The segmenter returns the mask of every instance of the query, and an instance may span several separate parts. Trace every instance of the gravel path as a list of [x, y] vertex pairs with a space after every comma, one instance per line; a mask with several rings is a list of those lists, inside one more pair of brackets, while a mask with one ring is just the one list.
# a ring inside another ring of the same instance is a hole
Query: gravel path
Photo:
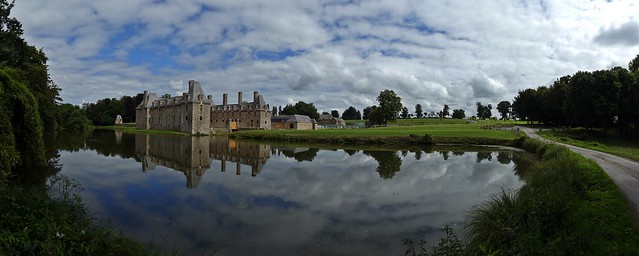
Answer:
[[526, 133], [530, 138], [534, 138], [549, 143], [553, 143], [565, 146], [574, 152], [578, 153], [585, 157], [596, 161], [610, 177], [621, 190], [628, 201], [633, 213], [635, 220], [639, 220], [639, 163], [620, 157], [597, 151], [573, 146], [545, 139], [536, 134], [533, 129], [525, 127], [517, 126], [517, 128]]

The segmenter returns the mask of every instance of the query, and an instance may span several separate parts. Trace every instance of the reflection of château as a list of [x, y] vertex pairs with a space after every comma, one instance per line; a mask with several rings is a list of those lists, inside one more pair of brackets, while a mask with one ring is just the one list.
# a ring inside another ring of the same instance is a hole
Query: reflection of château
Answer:
[[241, 164], [251, 166], [251, 175], [254, 176], [261, 172], [263, 167], [270, 156], [270, 146], [262, 144], [248, 143], [239, 142], [225, 137], [193, 136], [159, 136], [144, 134], [137, 134], [135, 140], [136, 153], [142, 161], [142, 168], [144, 172], [154, 169], [158, 164], [184, 173], [187, 179], [187, 188], [196, 188], [203, 176], [206, 169], [210, 168], [214, 161], [220, 161], [220, 171], [224, 173], [227, 169], [227, 160], [235, 164], [235, 171], [237, 175], [241, 175]]

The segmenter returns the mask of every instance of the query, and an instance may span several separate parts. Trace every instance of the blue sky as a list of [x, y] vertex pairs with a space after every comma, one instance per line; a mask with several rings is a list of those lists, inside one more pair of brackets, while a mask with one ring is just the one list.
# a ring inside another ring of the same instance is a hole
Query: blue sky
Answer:
[[271, 1], [171, 0], [123, 0], [101, 1], [67, 0], [18, 0], [12, 14], [22, 22], [28, 42], [44, 49], [49, 59], [51, 77], [62, 90], [61, 96], [65, 102], [77, 104], [126, 95], [134, 95], [145, 90], [176, 95], [185, 91], [188, 80], [198, 80], [217, 103], [225, 93], [260, 91], [270, 105], [283, 105], [301, 101], [314, 103], [320, 111], [344, 110], [350, 106], [360, 109], [375, 104], [375, 97], [384, 89], [393, 89], [411, 111], [419, 103], [428, 111], [438, 111], [444, 104], [473, 113], [475, 101], [496, 104], [502, 100], [512, 100], [518, 90], [548, 84], [557, 78], [581, 70], [593, 70], [624, 66], [639, 53], [639, 7], [632, 1], [515, 1], [489, 0], [478, 3], [463, 1], [422, 1], [400, 0], [345, 1], [341, 0], [313, 1], [275, 0]]

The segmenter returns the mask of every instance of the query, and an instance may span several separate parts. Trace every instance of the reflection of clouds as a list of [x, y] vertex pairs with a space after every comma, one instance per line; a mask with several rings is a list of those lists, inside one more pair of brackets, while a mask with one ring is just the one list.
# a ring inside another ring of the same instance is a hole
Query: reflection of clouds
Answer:
[[63, 171], [87, 187], [82, 196], [97, 217], [110, 217], [114, 224], [126, 233], [145, 241], [162, 236], [190, 253], [223, 251], [230, 255], [261, 254], [362, 254], [391, 255], [401, 252], [402, 239], [423, 237], [446, 224], [463, 222], [464, 213], [471, 204], [479, 202], [498, 190], [500, 186], [518, 189], [522, 184], [512, 171], [513, 164], [503, 165], [498, 163], [496, 157], [476, 164], [476, 154], [450, 155], [445, 161], [438, 152], [422, 153], [421, 160], [417, 160], [413, 151], [402, 157], [401, 170], [390, 180], [381, 179], [375, 169], [378, 163], [371, 157], [359, 152], [351, 156], [342, 151], [320, 150], [312, 162], [301, 162], [282, 156], [271, 156], [260, 175], [254, 177], [219, 171], [219, 161], [214, 161], [201, 180], [197, 189], [184, 189], [185, 174], [160, 166], [146, 174], [141, 172], [141, 163], [128, 159], [98, 156], [94, 152], [84, 151], [62, 154]]

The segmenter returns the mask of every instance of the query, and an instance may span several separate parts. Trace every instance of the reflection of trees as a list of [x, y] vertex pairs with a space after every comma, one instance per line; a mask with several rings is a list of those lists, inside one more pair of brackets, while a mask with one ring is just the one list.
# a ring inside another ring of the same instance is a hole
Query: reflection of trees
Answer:
[[440, 153], [442, 156], [444, 160], [448, 160], [449, 156], [449, 152], [447, 151], [440, 151]]
[[453, 151], [452, 150], [452, 154], [455, 156], [460, 156], [464, 155], [465, 152]]
[[286, 150], [282, 150], [281, 152], [284, 156], [295, 159], [299, 162], [307, 161], [312, 162], [313, 160], [316, 156], [319, 151], [319, 148], [310, 148], [309, 150], [300, 152], [295, 152]]
[[513, 152], [498, 152], [497, 159], [498, 162], [502, 164], [510, 164], [513, 157]]
[[513, 154], [512, 162], [514, 163], [514, 171], [516, 175], [523, 179], [525, 179], [534, 167], [538, 161], [535, 155], [530, 153], [524, 152], [520, 152], [522, 153], [517, 153]]
[[390, 179], [394, 177], [395, 173], [400, 171], [402, 161], [397, 152], [393, 151], [363, 151], [363, 153], [374, 158], [378, 162], [378, 166], [376, 170], [379, 174], [381, 178], [386, 179]]
[[476, 163], [480, 163], [484, 160], [492, 161], [492, 152], [477, 152], [477, 158]]
[[350, 156], [352, 156], [358, 152], [360, 150], [354, 150], [344, 149], [344, 153], [345, 152]]
[[94, 130], [90, 136], [86, 140], [86, 147], [93, 150], [102, 155], [109, 156], [119, 156], [122, 158], [136, 158], [135, 149], [135, 134], [123, 133], [116, 134], [116, 132], [111, 130]]
[[415, 154], [415, 158], [416, 160], [420, 160], [422, 156], [422, 151], [416, 151]]

